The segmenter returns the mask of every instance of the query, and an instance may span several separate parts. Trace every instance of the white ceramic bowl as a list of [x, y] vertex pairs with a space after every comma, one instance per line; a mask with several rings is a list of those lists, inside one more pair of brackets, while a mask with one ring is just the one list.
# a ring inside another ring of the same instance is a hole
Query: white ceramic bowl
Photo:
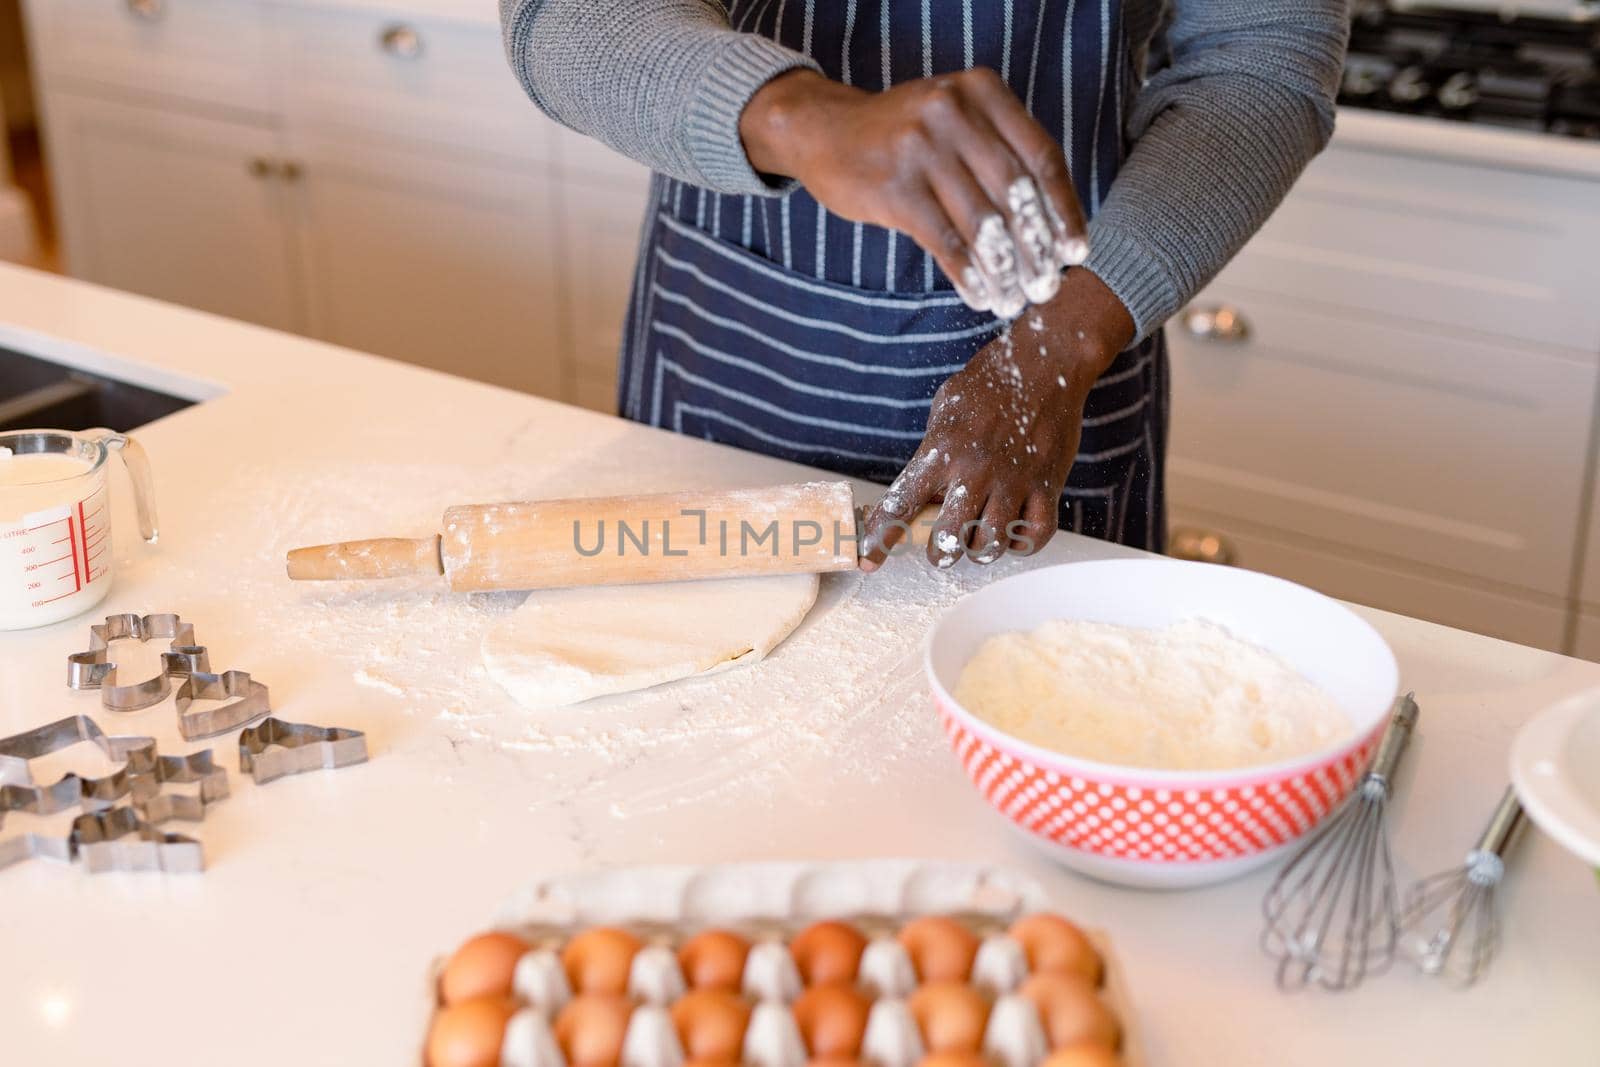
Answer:
[[[997, 582], [955, 604], [932, 629], [926, 649], [926, 666], [934, 698], [952, 746], [979, 792], [1034, 843], [1068, 867], [1101, 880], [1142, 887], [1179, 888], [1221, 881], [1267, 863], [1318, 822], [1346, 796], [1372, 756], [1398, 688], [1397, 662], [1383, 638], [1362, 618], [1328, 597], [1283, 580], [1235, 568], [1151, 558], [1073, 563], [1027, 572]], [[1296, 759], [1234, 770], [1176, 771], [1125, 767], [1079, 759], [1044, 749], [1005, 734], [959, 705], [951, 695], [964, 666], [988, 637], [1068, 618], [1155, 629], [1192, 618], [1214, 621], [1237, 637], [1277, 654], [1333, 697], [1355, 726], [1348, 737], [1320, 751]]]

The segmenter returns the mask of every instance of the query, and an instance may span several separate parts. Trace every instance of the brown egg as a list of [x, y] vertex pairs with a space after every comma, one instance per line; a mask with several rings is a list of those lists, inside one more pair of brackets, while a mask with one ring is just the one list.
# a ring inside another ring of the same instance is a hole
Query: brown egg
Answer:
[[464, 1000], [443, 1007], [435, 1014], [427, 1037], [425, 1057], [427, 1067], [498, 1067], [505, 1028], [518, 1007], [508, 998], [491, 996]]
[[575, 993], [620, 996], [626, 993], [632, 959], [642, 946], [638, 938], [623, 929], [596, 927], [584, 931], [573, 937], [561, 951], [561, 961]]
[[513, 977], [517, 962], [531, 947], [523, 940], [512, 934], [495, 931], [478, 935], [463, 943], [449, 960], [440, 976], [439, 989], [441, 1001], [447, 1005], [479, 997], [510, 995], [513, 985]]
[[908, 922], [900, 931], [898, 937], [910, 956], [919, 979], [924, 982], [949, 981], [965, 981], [969, 976], [979, 945], [979, 938], [958, 921], [944, 916], [925, 916]]
[[981, 1055], [974, 1053], [950, 1053], [934, 1053], [922, 1059], [917, 1067], [989, 1067], [988, 1063]]
[[749, 1003], [735, 993], [714, 989], [695, 989], [688, 992], [671, 1006], [672, 1019], [687, 1058], [695, 1060], [738, 1061], [741, 1056], [744, 1037], [751, 1011]]
[[727, 930], [714, 929], [701, 932], [684, 943], [679, 949], [678, 958], [686, 982], [693, 989], [718, 989], [734, 993], [740, 990], [744, 966], [750, 949], [749, 941]]
[[1122, 1067], [1122, 1061], [1115, 1053], [1096, 1043], [1086, 1042], [1053, 1051], [1042, 1063], [1040, 1067]]
[[837, 984], [811, 986], [794, 1002], [792, 1010], [806, 1047], [814, 1060], [853, 1059], [859, 1057], [872, 999], [849, 984]]
[[633, 1004], [626, 997], [604, 994], [583, 994], [574, 998], [559, 1013], [555, 1022], [555, 1035], [567, 1062], [573, 1067], [617, 1067]]
[[961, 982], [935, 982], [922, 985], [910, 998], [909, 1005], [923, 1036], [923, 1041], [931, 1053], [977, 1053], [980, 1049], [989, 1011], [989, 1003], [975, 989]]
[[1019, 920], [1010, 928], [1009, 934], [1022, 945], [1031, 971], [1038, 973], [1055, 971], [1079, 974], [1098, 985], [1101, 977], [1102, 964], [1098, 954], [1083, 931], [1066, 919], [1050, 913], [1038, 913]]
[[815, 923], [800, 932], [788, 945], [805, 985], [826, 985], [851, 982], [855, 979], [861, 956], [868, 940], [850, 924], [830, 920]]
[[1031, 974], [1019, 991], [1031, 1000], [1039, 1010], [1050, 1048], [1059, 1049], [1090, 1041], [1115, 1051], [1120, 1041], [1120, 1023], [1098, 995], [1094, 986], [1082, 975], [1054, 972]]

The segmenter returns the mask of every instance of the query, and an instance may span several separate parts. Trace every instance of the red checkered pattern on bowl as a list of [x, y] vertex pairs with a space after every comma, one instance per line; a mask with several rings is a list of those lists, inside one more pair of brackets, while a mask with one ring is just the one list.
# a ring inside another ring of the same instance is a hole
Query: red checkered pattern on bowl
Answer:
[[990, 804], [1022, 828], [1058, 844], [1106, 857], [1161, 862], [1185, 862], [1238, 858], [1280, 845], [1307, 831], [1347, 795], [1371, 758], [1382, 730], [1375, 730], [1349, 754], [1307, 770], [1220, 788], [1148, 787], [1104, 782], [1035, 765], [980, 738], [941, 704], [939, 711], [949, 741], [973, 783]]

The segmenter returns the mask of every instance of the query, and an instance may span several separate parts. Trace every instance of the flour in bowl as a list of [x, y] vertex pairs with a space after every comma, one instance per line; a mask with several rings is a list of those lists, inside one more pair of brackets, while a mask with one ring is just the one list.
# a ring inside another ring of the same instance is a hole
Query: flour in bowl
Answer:
[[966, 709], [1007, 734], [1037, 746], [1084, 759], [1141, 768], [1202, 770], [1235, 768], [1274, 762], [1313, 752], [1349, 734], [1353, 726], [1331, 697], [1276, 655], [1239, 639], [1215, 623], [1192, 619], [1158, 630], [1074, 620], [1055, 620], [1031, 630], [990, 637], [963, 669], [953, 696]]

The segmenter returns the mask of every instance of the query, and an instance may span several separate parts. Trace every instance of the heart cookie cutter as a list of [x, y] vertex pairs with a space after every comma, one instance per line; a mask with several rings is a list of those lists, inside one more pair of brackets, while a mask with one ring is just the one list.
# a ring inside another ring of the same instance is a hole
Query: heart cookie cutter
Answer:
[[[217, 674], [200, 671], [191, 671], [178, 688], [175, 700], [180, 733], [186, 741], [204, 739], [241, 727], [271, 711], [267, 685], [253, 680], [248, 672], [232, 670]], [[231, 701], [221, 706], [193, 712], [189, 709], [195, 700], [218, 700]]]
[[[206, 649], [196, 644], [193, 627], [173, 612], [141, 616], [129, 613], [107, 616], [104, 623], [90, 626], [91, 642], [89, 650], [68, 655], [68, 686], [75, 690], [100, 690], [102, 705], [108, 710], [120, 712], [136, 711], [159, 702], [170, 693], [170, 678], [210, 669]], [[115, 640], [168, 640], [170, 649], [162, 655], [163, 670], [154, 677], [130, 684], [117, 684], [117, 663], [108, 660], [109, 645]]]
[[239, 737], [240, 773], [250, 773], [258, 784], [264, 784], [285, 776], [321, 769], [333, 769], [365, 762], [368, 754], [364, 733], [351, 729], [300, 724], [269, 717], [257, 725], [243, 730]]

